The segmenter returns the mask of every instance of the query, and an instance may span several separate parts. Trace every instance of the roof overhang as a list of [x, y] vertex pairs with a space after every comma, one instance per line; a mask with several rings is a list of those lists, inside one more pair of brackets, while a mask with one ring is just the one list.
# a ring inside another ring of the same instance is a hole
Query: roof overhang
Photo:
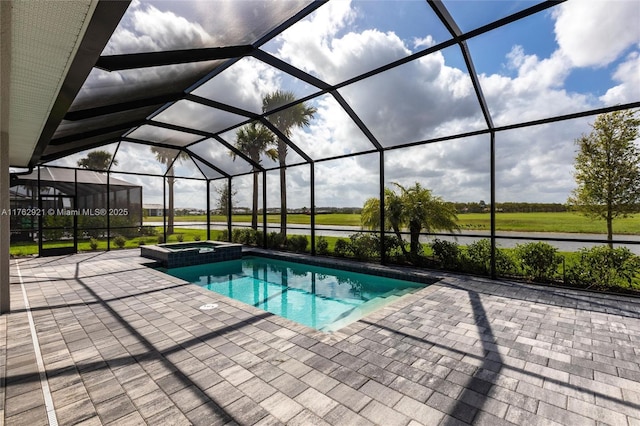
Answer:
[[36, 164], [50, 139], [91, 70], [128, 6], [130, 1], [77, 0], [70, 2], [24, 2], [16, 1], [2, 2], [2, 81], [6, 88], [2, 93], [8, 93], [8, 99], [3, 99], [8, 115], [7, 136], [9, 144], [10, 164], [15, 167], [29, 167]]

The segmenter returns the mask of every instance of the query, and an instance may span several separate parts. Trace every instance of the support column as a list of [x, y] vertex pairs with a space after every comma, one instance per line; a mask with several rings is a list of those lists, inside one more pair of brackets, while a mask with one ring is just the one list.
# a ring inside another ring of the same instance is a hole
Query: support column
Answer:
[[492, 279], [496, 279], [497, 275], [496, 270], [496, 219], [495, 215], [496, 211], [496, 168], [495, 145], [495, 131], [492, 130], [490, 134], [490, 183], [491, 187], [490, 192], [491, 203], [490, 214], [490, 239], [491, 243], [490, 262], [490, 275]]
[[206, 236], [206, 240], [210, 240], [211, 238], [211, 220], [210, 216], [211, 208], [210, 185], [211, 182], [210, 179], [207, 179], [206, 184], [207, 195], [206, 200], [206, 221], [207, 225]]
[[1, 55], [0, 64], [0, 213], [8, 214], [0, 214], [0, 314], [10, 312], [10, 266], [9, 262], [10, 250], [10, 217], [8, 213], [10, 209], [10, 178], [9, 167], [10, 163], [9, 154], [9, 109], [10, 87], [11, 61], [11, 19], [12, 1], [0, 1], [0, 51]]

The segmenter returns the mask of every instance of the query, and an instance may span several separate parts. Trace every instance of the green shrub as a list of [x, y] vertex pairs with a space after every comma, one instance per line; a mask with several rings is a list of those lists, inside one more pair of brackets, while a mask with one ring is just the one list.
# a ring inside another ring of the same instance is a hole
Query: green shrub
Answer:
[[291, 250], [295, 252], [304, 252], [308, 244], [308, 241], [305, 235], [293, 235], [287, 239], [286, 247]]
[[549, 244], [544, 242], [534, 242], [536, 243], [519, 244], [516, 246], [515, 253], [524, 274], [529, 277], [537, 281], [547, 281], [552, 279], [556, 273], [558, 267], [562, 261], [562, 257], [557, 254], [557, 249]]
[[123, 236], [119, 235], [118, 235], [113, 238], [113, 240], [114, 244], [119, 248], [124, 248], [125, 244], [126, 244], [126, 240]]
[[78, 229], [88, 236], [92, 238], [99, 238], [106, 233], [106, 217], [102, 216], [93, 216], [79, 215], [78, 218]]
[[158, 235], [158, 244], [163, 244], [164, 242], [164, 235]]
[[183, 242], [184, 240], [184, 235], [182, 234], [176, 234], [176, 240], [179, 242]]
[[[467, 259], [463, 258], [463, 262], [467, 263], [472, 272], [486, 274], [490, 273], [491, 257], [491, 241], [488, 239], [482, 239], [475, 242], [467, 247]], [[503, 251], [496, 247], [495, 250], [495, 261], [496, 273], [499, 275], [506, 275], [513, 274], [516, 269], [515, 262]]]
[[141, 239], [138, 241], [138, 245], [141, 246], [146, 245], [146, 244], [145, 240]]
[[195, 235], [194, 237], [194, 241], [201, 241], [201, 236], [199, 235]]
[[350, 251], [350, 245], [346, 240], [342, 239], [338, 239], [335, 243], [334, 248], [334, 254], [337, 256], [342, 257], [346, 257], [349, 255]]
[[255, 238], [255, 231], [250, 228], [236, 228], [232, 230], [232, 242], [239, 243], [247, 245], [254, 245], [256, 241]]
[[98, 248], [98, 244], [99, 244], [98, 240], [94, 238], [91, 238], [89, 242], [89, 245], [91, 250], [95, 250]]
[[[385, 244], [385, 256], [388, 258], [403, 257], [402, 247], [404, 243], [401, 239], [394, 235], [385, 234], [384, 240]], [[368, 240], [371, 244], [371, 257], [380, 258], [381, 236], [378, 232], [373, 234], [368, 234]]]
[[73, 226], [72, 216], [54, 215], [46, 215], [43, 219], [45, 230], [44, 228], [43, 235], [44, 239], [51, 241], [59, 240], [65, 236], [65, 230], [61, 228], [71, 229]]
[[155, 227], [153, 226], [143, 226], [141, 227], [140, 228], [140, 235], [143, 236], [155, 236], [157, 233], [157, 231]]
[[598, 246], [590, 249], [581, 249], [579, 252], [579, 260], [568, 268], [566, 276], [569, 283], [574, 285], [585, 286], [590, 288], [605, 289], [612, 287], [621, 287], [626, 288], [630, 287], [635, 276], [640, 273], [640, 258], [636, 256], [627, 248], [616, 248], [612, 249], [606, 246]]
[[324, 255], [328, 255], [329, 253], [329, 244], [327, 240], [323, 236], [319, 236], [316, 242], [316, 250], [317, 254]]
[[271, 249], [278, 248], [279, 248], [284, 245], [285, 242], [283, 234], [276, 232], [272, 232], [267, 235], [267, 248]]
[[349, 240], [350, 238], [349, 250], [353, 255], [355, 257], [360, 260], [365, 260], [379, 257], [379, 239], [377, 239], [371, 235], [363, 233], [350, 234]]
[[443, 268], [448, 269], [453, 269], [455, 270], [460, 268], [463, 255], [458, 243], [444, 240], [435, 239], [431, 245], [434, 254], [439, 260]]
[[263, 231], [259, 229], [257, 230], [253, 230], [254, 236], [254, 241], [256, 246], [261, 247], [263, 246], [264, 240], [263, 235]]

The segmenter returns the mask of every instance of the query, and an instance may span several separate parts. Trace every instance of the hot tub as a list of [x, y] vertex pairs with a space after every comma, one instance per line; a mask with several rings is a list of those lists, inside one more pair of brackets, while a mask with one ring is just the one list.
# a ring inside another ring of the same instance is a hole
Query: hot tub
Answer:
[[239, 259], [242, 257], [242, 245], [233, 243], [214, 241], [197, 241], [199, 242], [177, 243], [161, 244], [154, 246], [141, 246], [141, 256], [153, 259], [160, 262], [164, 268], [171, 268]]

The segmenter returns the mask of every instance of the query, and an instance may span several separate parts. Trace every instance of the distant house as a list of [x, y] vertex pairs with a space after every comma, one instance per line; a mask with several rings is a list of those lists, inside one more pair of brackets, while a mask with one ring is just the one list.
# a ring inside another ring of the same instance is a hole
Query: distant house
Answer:
[[[120, 233], [124, 228], [137, 229], [142, 223], [142, 186], [113, 177], [101, 172], [42, 166], [28, 174], [11, 174], [10, 201], [10, 208], [15, 211], [41, 210], [49, 215], [29, 214], [12, 214], [10, 220], [11, 241], [34, 241], [38, 238], [56, 235], [69, 241], [73, 241], [72, 237], [85, 237], [89, 231], [98, 236], [106, 233], [108, 212], [111, 217], [111, 225], [121, 228]], [[61, 232], [62, 226], [54, 221], [55, 217], [66, 214], [73, 215], [78, 219]], [[63, 254], [57, 248], [52, 247], [47, 254]], [[69, 247], [75, 250], [74, 245], [70, 243]], [[41, 248], [40, 255], [44, 253]]]
[[143, 204], [143, 214], [145, 217], [158, 216], [163, 216], [163, 212], [164, 208], [162, 204]]

